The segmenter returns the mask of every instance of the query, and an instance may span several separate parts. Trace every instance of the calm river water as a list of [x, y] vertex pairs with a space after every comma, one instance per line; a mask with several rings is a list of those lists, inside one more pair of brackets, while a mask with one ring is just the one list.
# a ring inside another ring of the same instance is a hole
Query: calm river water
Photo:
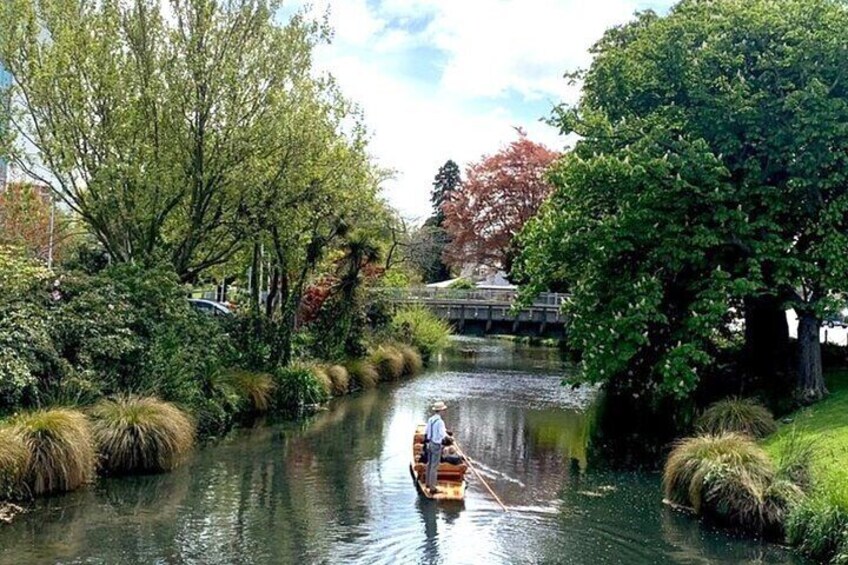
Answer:
[[[36, 507], [9, 526], [0, 526], [0, 563], [55, 563], [583, 563], [802, 563], [800, 559], [779, 547], [730, 536], [662, 506], [658, 474], [601, 471], [586, 462], [586, 447], [591, 431], [591, 391], [573, 391], [559, 385], [564, 368], [556, 350], [525, 348], [492, 341], [462, 340], [456, 352], [424, 376], [364, 394], [336, 400], [329, 409], [303, 422], [238, 430], [221, 443], [200, 449], [185, 466], [168, 475], [102, 480], [86, 490], [38, 501]], [[428, 404], [441, 398], [450, 406], [444, 417], [468, 454], [478, 460], [481, 471], [511, 510], [506, 514], [489, 498], [479, 481], [471, 478], [465, 504], [449, 506], [423, 500], [415, 493], [408, 469], [412, 431], [427, 415]]]

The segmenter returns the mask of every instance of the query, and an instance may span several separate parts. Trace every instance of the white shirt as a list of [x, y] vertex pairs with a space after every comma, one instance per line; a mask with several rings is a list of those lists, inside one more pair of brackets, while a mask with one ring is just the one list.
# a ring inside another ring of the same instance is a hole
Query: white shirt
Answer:
[[447, 434], [445, 424], [438, 412], [429, 418], [425, 431], [425, 435], [429, 441], [440, 444]]

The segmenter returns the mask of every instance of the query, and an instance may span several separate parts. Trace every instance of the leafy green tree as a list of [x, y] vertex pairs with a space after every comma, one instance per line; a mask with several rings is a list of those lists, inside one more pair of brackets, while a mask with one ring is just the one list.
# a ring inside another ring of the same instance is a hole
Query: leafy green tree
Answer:
[[[848, 122], [848, 60], [844, 56], [844, 29], [848, 29], [848, 13], [843, 2], [828, 0], [725, 0], [709, 2], [681, 1], [665, 18], [645, 11], [633, 23], [609, 30], [593, 49], [595, 59], [589, 71], [575, 75], [584, 81], [584, 93], [578, 106], [558, 108], [554, 120], [564, 131], [582, 136], [573, 153], [562, 160], [553, 178], [558, 192], [523, 235], [524, 254], [518, 269], [535, 290], [553, 281], [567, 281], [574, 292], [571, 308], [578, 347], [583, 351], [585, 375], [589, 380], [636, 379], [647, 389], [684, 398], [696, 388], [700, 374], [715, 360], [715, 346], [727, 329], [731, 306], [745, 315], [748, 353], [763, 374], [779, 367], [788, 342], [782, 308], [792, 306], [800, 316], [796, 389], [803, 400], [815, 400], [825, 394], [817, 329], [822, 315], [833, 307], [833, 298], [845, 291], [848, 269], [844, 252], [848, 230], [848, 131], [841, 124]], [[772, 339], [757, 334], [764, 329]]]
[[183, 280], [191, 280], [207, 268], [225, 262], [242, 243], [244, 196], [253, 178], [248, 167], [258, 159], [288, 150], [268, 127], [293, 88], [311, 69], [311, 49], [325, 37], [323, 27], [296, 15], [282, 28], [273, 21], [279, 4], [276, 0], [172, 0], [167, 16], [159, 0], [126, 2], [90, 0], [9, 0], [0, 6], [0, 58], [14, 77], [10, 128], [23, 142], [11, 148], [12, 159], [30, 175], [53, 188], [60, 199], [84, 221], [115, 262], [129, 262], [167, 256]]
[[252, 264], [257, 265], [260, 248], [268, 250], [269, 290], [261, 312], [265, 322], [255, 313], [257, 324], [270, 323], [274, 342], [268, 362], [271, 366], [288, 363], [292, 357], [292, 343], [298, 323], [297, 316], [305, 288], [310, 278], [316, 274], [329, 253], [342, 243], [344, 236], [356, 228], [366, 226], [385, 218], [385, 206], [377, 196], [381, 173], [373, 167], [367, 154], [366, 133], [357, 109], [345, 99], [330, 79], [304, 76], [291, 97], [280, 101], [279, 110], [268, 124], [269, 134], [275, 136], [287, 151], [258, 156], [251, 165], [252, 188], [246, 193], [245, 215], [249, 218], [247, 236], [254, 240]]

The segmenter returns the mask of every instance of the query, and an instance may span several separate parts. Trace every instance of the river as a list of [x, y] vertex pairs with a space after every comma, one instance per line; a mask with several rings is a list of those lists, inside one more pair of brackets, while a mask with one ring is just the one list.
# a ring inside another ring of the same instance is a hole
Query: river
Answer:
[[[185, 465], [171, 474], [102, 480], [85, 490], [39, 500], [10, 526], [0, 526], [0, 563], [20, 564], [43, 563], [546, 563], [602, 564], [607, 563], [803, 563], [799, 557], [777, 546], [750, 540], [702, 524], [661, 504], [660, 478], [658, 473], [605, 471], [586, 461], [592, 422], [592, 391], [559, 386], [565, 367], [556, 350], [516, 346], [510, 343], [467, 339], [423, 376], [331, 402], [330, 408], [304, 421], [239, 429], [218, 443], [199, 449]], [[429, 404], [439, 398], [448, 404], [445, 421], [511, 511], [504, 513], [476, 479], [471, 479], [464, 504], [439, 504], [418, 498], [408, 469], [413, 427], [427, 417]]]

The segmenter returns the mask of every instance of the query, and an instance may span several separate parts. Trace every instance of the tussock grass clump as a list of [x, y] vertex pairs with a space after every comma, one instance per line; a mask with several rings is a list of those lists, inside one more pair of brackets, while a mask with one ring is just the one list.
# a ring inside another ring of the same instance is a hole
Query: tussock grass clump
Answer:
[[29, 453], [19, 432], [11, 427], [0, 428], [0, 499], [7, 498], [16, 498], [23, 494], [23, 481], [29, 460]]
[[229, 373], [227, 379], [228, 383], [236, 392], [241, 399], [246, 402], [251, 412], [261, 413], [266, 412], [270, 409], [271, 404], [275, 387], [273, 378], [271, 374], [239, 370], [234, 370]]
[[404, 360], [402, 355], [396, 348], [386, 345], [382, 345], [377, 347], [370, 357], [371, 362], [377, 370], [379, 375], [382, 380], [395, 380], [401, 377], [404, 372]]
[[774, 433], [777, 429], [777, 425], [770, 411], [753, 399], [730, 398], [714, 403], [702, 414], [697, 423], [697, 427], [702, 433], [711, 434], [736, 433], [748, 435], [755, 438], [761, 438]]
[[152, 397], [141, 397], [129, 395], [100, 401], [91, 411], [94, 435], [102, 462], [102, 469], [106, 472], [115, 475], [169, 471], [178, 466], [193, 447], [195, 435], [194, 424], [186, 414], [174, 405]]
[[423, 369], [423, 360], [421, 354], [412, 346], [405, 344], [397, 344], [393, 346], [402, 356], [404, 364], [403, 373], [404, 375], [411, 376], [419, 374]]
[[350, 378], [356, 386], [366, 389], [375, 388], [379, 380], [379, 375], [375, 367], [369, 361], [361, 360], [352, 360], [347, 363], [346, 368], [349, 374]]
[[326, 368], [322, 366], [315, 365], [311, 367], [313, 374], [327, 396], [331, 396], [333, 392], [333, 383]]
[[89, 422], [81, 412], [69, 409], [40, 410], [20, 415], [14, 421], [14, 430], [19, 434], [28, 453], [28, 462], [24, 476], [24, 482], [32, 494], [36, 495], [73, 490], [90, 481], [95, 477], [96, 456]]
[[801, 552], [821, 562], [841, 562], [838, 558], [843, 552], [848, 559], [848, 513], [841, 505], [824, 495], [819, 494], [806, 499], [791, 511], [787, 519], [786, 529], [787, 541], [791, 544], [797, 546]]
[[665, 466], [663, 484], [666, 498], [675, 503], [691, 507], [699, 514], [709, 515], [733, 526], [763, 532], [779, 532], [790, 503], [800, 497], [800, 490], [788, 481], [777, 479], [774, 466], [766, 453], [748, 437], [740, 434], [730, 433], [718, 435], [708, 435], [681, 440], [672, 451]]
[[340, 365], [332, 365], [327, 367], [326, 371], [332, 382], [332, 390], [335, 395], [342, 395], [347, 394], [349, 387], [350, 377], [346, 368]]

